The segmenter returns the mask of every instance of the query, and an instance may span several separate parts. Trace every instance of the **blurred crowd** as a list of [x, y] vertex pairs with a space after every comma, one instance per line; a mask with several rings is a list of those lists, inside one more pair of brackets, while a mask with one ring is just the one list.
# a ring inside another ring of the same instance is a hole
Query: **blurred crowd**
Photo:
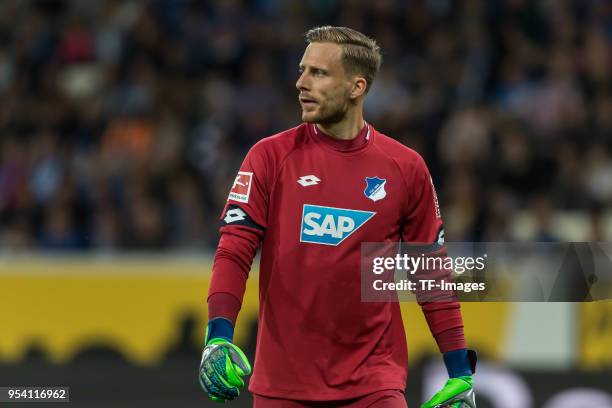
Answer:
[[596, 241], [611, 237], [605, 223], [612, 201], [612, 2], [605, 0], [374, 0], [241, 0], [154, 0], [150, 1], [3, 0], [0, 6], [0, 249], [113, 250], [213, 249], [217, 240], [218, 217], [243, 156], [257, 140], [300, 123], [296, 86], [297, 66], [305, 46], [304, 33], [313, 26], [327, 24], [350, 26], [376, 38], [383, 51], [384, 64], [366, 101], [366, 119], [378, 129], [415, 149], [425, 157], [437, 186], [449, 240], [515, 240], [519, 214], [530, 215], [533, 240], [550, 241], [562, 239], [552, 227], [556, 214], [578, 214], [587, 220], [585, 237]]

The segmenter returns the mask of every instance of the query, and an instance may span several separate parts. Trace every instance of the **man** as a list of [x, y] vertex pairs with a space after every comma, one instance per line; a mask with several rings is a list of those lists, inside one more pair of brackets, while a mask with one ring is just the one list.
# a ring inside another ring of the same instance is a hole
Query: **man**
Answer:
[[[377, 42], [350, 28], [325, 26], [310, 30], [306, 35], [308, 45], [300, 63], [297, 83], [304, 124], [258, 142], [249, 152], [238, 173], [222, 215], [221, 237], [216, 254], [208, 300], [209, 321], [199, 380], [203, 388], [214, 401], [232, 400], [237, 394], [251, 368], [242, 351], [232, 343], [233, 327], [241, 304], [252, 259], [261, 243], [259, 328], [254, 370], [249, 387], [256, 407], [406, 407], [407, 347], [399, 305], [395, 302], [366, 303], [360, 300], [360, 242], [437, 242], [443, 231], [430, 174], [419, 154], [378, 132], [363, 119], [363, 101], [382, 62]], [[473, 406], [472, 374], [475, 362], [466, 349], [459, 303], [422, 303], [423, 312], [445, 360], [451, 379], [425, 407], [459, 406], [463, 400]]]

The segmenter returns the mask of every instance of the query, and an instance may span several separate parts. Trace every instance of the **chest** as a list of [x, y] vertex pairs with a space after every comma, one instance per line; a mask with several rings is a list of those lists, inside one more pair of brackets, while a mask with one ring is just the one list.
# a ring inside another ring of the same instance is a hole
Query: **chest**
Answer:
[[353, 156], [345, 156], [329, 154], [297, 155], [286, 162], [279, 175], [276, 183], [271, 206], [278, 215], [287, 217], [291, 224], [295, 222], [299, 225], [302, 242], [312, 242], [336, 245], [355, 231], [368, 232], [371, 238], [380, 239], [399, 225], [406, 206], [406, 188], [402, 176], [394, 162], [383, 157], [365, 154]]

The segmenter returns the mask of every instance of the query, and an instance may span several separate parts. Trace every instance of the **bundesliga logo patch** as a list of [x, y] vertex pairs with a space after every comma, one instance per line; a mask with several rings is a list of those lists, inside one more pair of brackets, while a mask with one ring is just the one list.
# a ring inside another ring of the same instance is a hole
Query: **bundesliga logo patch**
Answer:
[[253, 173], [251, 172], [242, 172], [242, 171], [238, 173], [230, 192], [228, 199], [244, 203], [248, 203], [249, 199]]

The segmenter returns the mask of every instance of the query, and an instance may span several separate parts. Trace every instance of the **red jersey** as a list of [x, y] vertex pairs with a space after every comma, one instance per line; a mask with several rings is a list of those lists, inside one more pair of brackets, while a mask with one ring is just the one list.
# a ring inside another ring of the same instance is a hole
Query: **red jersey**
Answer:
[[[386, 389], [406, 389], [407, 361], [406, 339], [398, 303], [361, 302], [360, 252], [361, 242], [437, 242], [443, 233], [441, 219], [431, 178], [423, 159], [415, 152], [367, 125], [356, 138], [350, 141], [339, 141], [324, 134], [313, 124], [303, 124], [297, 127], [260, 141], [248, 153], [235, 180], [222, 216], [221, 238], [215, 259], [209, 299], [216, 294], [230, 294], [240, 302], [244, 293], [244, 282], [257, 248], [261, 244], [259, 295], [259, 326], [254, 369], [249, 388], [254, 393], [271, 397], [304, 400], [326, 400], [347, 399]], [[463, 326], [458, 303], [424, 305], [423, 309], [434, 336]], [[466, 347], [462, 336], [443, 345], [436, 336], [441, 350], [446, 351]]]

